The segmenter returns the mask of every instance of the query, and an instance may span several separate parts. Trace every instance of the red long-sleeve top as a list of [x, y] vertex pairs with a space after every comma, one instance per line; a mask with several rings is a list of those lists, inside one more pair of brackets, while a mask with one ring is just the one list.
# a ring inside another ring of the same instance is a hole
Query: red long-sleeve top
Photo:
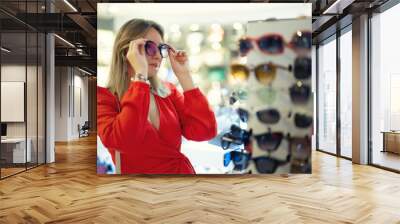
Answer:
[[150, 97], [150, 86], [142, 82], [131, 82], [129, 87], [123, 96], [121, 101], [106, 88], [97, 87], [97, 110], [98, 134], [103, 144], [109, 151], [115, 164], [115, 150], [120, 151], [121, 170], [121, 174], [196, 174], [190, 162], [186, 156], [180, 152], [182, 135], [189, 140], [202, 141], [208, 140], [216, 136], [217, 132], [217, 128], [215, 116], [208, 103], [206, 98], [198, 88], [186, 91], [181, 94], [172, 83], [164, 83], [171, 90], [171, 94], [164, 98], [157, 95], [154, 96], [155, 102], [159, 112], [159, 129], [157, 130], [148, 120]]

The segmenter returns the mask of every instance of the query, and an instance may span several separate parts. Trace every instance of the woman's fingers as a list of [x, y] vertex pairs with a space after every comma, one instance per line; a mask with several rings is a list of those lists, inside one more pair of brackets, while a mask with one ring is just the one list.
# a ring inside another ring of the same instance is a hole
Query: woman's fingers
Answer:
[[181, 50], [174, 50], [173, 52], [172, 48], [169, 52], [170, 59], [171, 63], [173, 63], [184, 64], [187, 60], [187, 56], [185, 51]]
[[145, 50], [144, 48], [145, 42], [146, 44], [146, 39], [140, 38], [141, 39], [137, 39], [130, 42], [130, 49], [134, 51], [135, 52], [136, 52], [140, 55], [144, 55]]
[[176, 53], [176, 51], [175, 51], [171, 48], [168, 52], [170, 60], [175, 61]]
[[177, 59], [180, 63], [184, 63], [187, 59], [187, 56], [185, 51], [179, 51], [177, 54], [176, 59], [177, 57]]
[[181, 57], [184, 56], [184, 51], [180, 51], [182, 50], [178, 51], [177, 56]]
[[127, 56], [128, 61], [135, 71], [140, 73], [147, 74], [147, 69], [148, 65], [147, 64], [147, 60], [145, 56], [145, 51], [144, 46], [147, 40], [143, 39], [135, 39], [137, 40], [130, 41], [129, 46], [128, 52], [126, 58]]

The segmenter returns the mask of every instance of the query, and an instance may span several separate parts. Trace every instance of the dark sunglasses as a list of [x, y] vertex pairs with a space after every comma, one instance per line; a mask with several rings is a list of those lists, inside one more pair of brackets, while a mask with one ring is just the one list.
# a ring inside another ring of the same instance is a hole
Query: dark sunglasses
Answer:
[[299, 137], [292, 137], [289, 141], [290, 152], [292, 160], [291, 161], [291, 173], [311, 173], [311, 139], [308, 137], [301, 138]]
[[295, 33], [294, 33], [288, 47], [296, 51], [297, 50], [310, 50], [312, 46], [312, 33], [308, 31], [299, 31]]
[[275, 109], [265, 109], [263, 110], [257, 111], [256, 114], [258, 118], [262, 123], [269, 124], [275, 124], [279, 121], [281, 116], [279, 111]]
[[[280, 112], [276, 109], [272, 108], [271, 109], [267, 109], [261, 110], [256, 112], [257, 117], [260, 121], [261, 122], [267, 124], [275, 124], [280, 121], [281, 116]], [[294, 122], [296, 126], [297, 127], [301, 128], [305, 128], [309, 127], [312, 123], [313, 122], [313, 118], [312, 117], [305, 114], [297, 113], [295, 113], [294, 118]], [[249, 112], [246, 110], [242, 108], [238, 108], [237, 110], [239, 117], [243, 122], [247, 122], [249, 117]], [[288, 115], [289, 117], [292, 115]]]
[[231, 151], [230, 154], [231, 159], [234, 165], [234, 170], [243, 170], [247, 168], [251, 159], [251, 155], [249, 152], [242, 150], [244, 151]]
[[265, 156], [258, 157], [254, 158], [251, 158], [251, 154], [247, 152], [243, 151], [232, 151], [231, 154], [231, 158], [233, 162], [234, 166], [234, 170], [242, 170], [246, 169], [249, 165], [250, 161], [253, 160], [255, 164], [256, 170], [260, 173], [274, 173], [277, 169], [280, 166], [286, 164], [290, 161], [290, 155], [287, 156], [286, 160], [280, 160], [273, 158]]
[[297, 57], [294, 62], [294, 66], [293, 72], [296, 79], [301, 79], [301, 80], [310, 78], [311, 76], [311, 58], [309, 57]]
[[247, 55], [249, 51], [253, 49], [253, 42], [255, 42], [261, 52], [268, 54], [279, 54], [283, 52], [284, 50], [285, 44], [284, 40], [282, 36], [278, 34], [269, 34], [256, 38], [250, 37], [246, 37], [239, 40], [239, 47], [240, 55], [243, 56]]
[[148, 56], [154, 56], [159, 52], [162, 58], [164, 58], [168, 57], [168, 50], [171, 49], [173, 50], [173, 48], [166, 44], [160, 43], [162, 44], [157, 45], [155, 42], [148, 40], [147, 42], [146, 40], [144, 47], [145, 47], [145, 51]]
[[238, 126], [236, 125], [232, 125], [231, 128], [230, 132], [224, 134], [221, 138], [221, 147], [225, 150], [229, 148], [233, 145], [236, 146], [240, 145], [245, 144], [245, 145], [249, 143], [252, 132], [251, 130], [249, 131], [242, 129]]
[[256, 67], [252, 68], [247, 67], [246, 65], [238, 64], [232, 64], [230, 67], [230, 74], [237, 80], [244, 81], [248, 79], [252, 70], [254, 70], [256, 78], [260, 83], [267, 85], [271, 83], [276, 77], [277, 71], [277, 69], [282, 69], [291, 71], [291, 67], [287, 67], [280, 65], [272, 63], [266, 63], [258, 65]]
[[293, 36], [290, 42], [286, 43], [282, 35], [278, 34], [267, 34], [257, 38], [251, 37], [244, 37], [239, 40], [239, 52], [241, 56], [246, 56], [249, 51], [253, 49], [253, 42], [255, 42], [258, 47], [260, 51], [266, 54], [280, 54], [284, 52], [285, 45], [286, 46], [296, 51], [302, 49], [310, 50], [312, 42], [311, 37], [311, 32], [307, 31], [297, 31]]
[[284, 138], [284, 134], [281, 132], [269, 132], [262, 134], [254, 135], [254, 137], [256, 140], [259, 148], [264, 151], [271, 152], [276, 151], [278, 147], [279, 147], [281, 143], [283, 138]]
[[239, 117], [242, 122], [247, 122], [249, 117], [249, 112], [247, 110], [240, 108], [237, 109], [237, 110]]
[[295, 104], [303, 104], [307, 103], [309, 99], [311, 94], [311, 90], [310, 86], [302, 83], [303, 82], [298, 81], [298, 82], [292, 85], [289, 89], [291, 101]]
[[255, 163], [255, 166], [258, 172], [261, 173], [267, 173], [272, 174], [270, 173], [275, 173], [277, 169], [279, 166], [287, 164], [290, 160], [290, 155], [288, 155], [286, 160], [280, 160], [273, 158], [265, 156], [262, 156], [254, 158], [253, 159]]
[[224, 158], [223, 163], [224, 163], [224, 167], [227, 167], [232, 160], [231, 155], [231, 153], [229, 152], [224, 154]]
[[304, 161], [310, 158], [311, 156], [311, 139], [308, 137], [291, 137], [289, 140], [290, 154], [292, 155], [292, 159], [295, 160], [300, 160]]
[[301, 128], [306, 128], [310, 127], [313, 121], [313, 119], [312, 117], [305, 114], [296, 113], [294, 116], [294, 122], [296, 126], [296, 127]]

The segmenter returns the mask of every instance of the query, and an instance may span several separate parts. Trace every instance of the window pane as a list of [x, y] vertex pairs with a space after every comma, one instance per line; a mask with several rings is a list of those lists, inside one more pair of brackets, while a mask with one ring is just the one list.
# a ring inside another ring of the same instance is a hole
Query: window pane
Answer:
[[26, 32], [3, 32], [1, 35], [1, 48], [7, 50], [1, 50], [1, 107], [1, 122], [4, 130], [2, 134], [1, 147], [1, 172], [2, 178], [25, 170], [25, 163], [31, 159], [30, 142], [26, 143], [26, 121], [24, 116], [25, 110], [26, 70]]
[[341, 142], [341, 155], [351, 158], [352, 156], [352, 34], [351, 30], [340, 37], [340, 95], [340, 103], [341, 137], [340, 136]]
[[325, 44], [320, 46], [318, 50], [318, 91], [319, 89], [318, 98], [318, 117], [319, 121], [318, 128], [318, 148], [321, 150], [333, 153], [336, 153], [336, 41], [335, 39]]
[[27, 105], [27, 139], [30, 149], [31, 153], [29, 155], [30, 157], [27, 164], [28, 168], [33, 167], [37, 165], [37, 71], [37, 63], [38, 59], [37, 54], [37, 32], [28, 32], [27, 35], [28, 61], [27, 62], [27, 83], [26, 81], [27, 89], [27, 97], [26, 101]]
[[[400, 170], [400, 113], [399, 109], [400, 81], [400, 72], [398, 56], [400, 49], [398, 42], [400, 38], [400, 33], [392, 27], [398, 27], [398, 21], [400, 21], [400, 3], [392, 8], [380, 14], [375, 15], [372, 19], [372, 55], [372, 70], [371, 85], [372, 89], [371, 110], [371, 116], [372, 123], [371, 127], [372, 139], [372, 163], [393, 169]], [[383, 132], [386, 132], [385, 137]]]

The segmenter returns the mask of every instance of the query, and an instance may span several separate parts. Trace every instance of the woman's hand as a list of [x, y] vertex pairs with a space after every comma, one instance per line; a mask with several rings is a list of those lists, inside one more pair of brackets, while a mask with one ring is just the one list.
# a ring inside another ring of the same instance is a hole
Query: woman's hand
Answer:
[[136, 73], [140, 73], [146, 77], [148, 76], [148, 64], [146, 56], [144, 47], [146, 40], [142, 38], [138, 39], [137, 39], [130, 42], [128, 51], [126, 55], [128, 61]]
[[195, 88], [193, 82], [190, 72], [189, 63], [187, 55], [185, 51], [176, 51], [170, 48], [169, 52], [169, 56], [171, 64], [173, 71], [181, 85], [184, 91], [189, 90]]
[[190, 71], [189, 70], [188, 58], [186, 54], [187, 53], [183, 51], [170, 49], [169, 52], [169, 56], [172, 68], [174, 72], [177, 77], [182, 76], [189, 75]]

